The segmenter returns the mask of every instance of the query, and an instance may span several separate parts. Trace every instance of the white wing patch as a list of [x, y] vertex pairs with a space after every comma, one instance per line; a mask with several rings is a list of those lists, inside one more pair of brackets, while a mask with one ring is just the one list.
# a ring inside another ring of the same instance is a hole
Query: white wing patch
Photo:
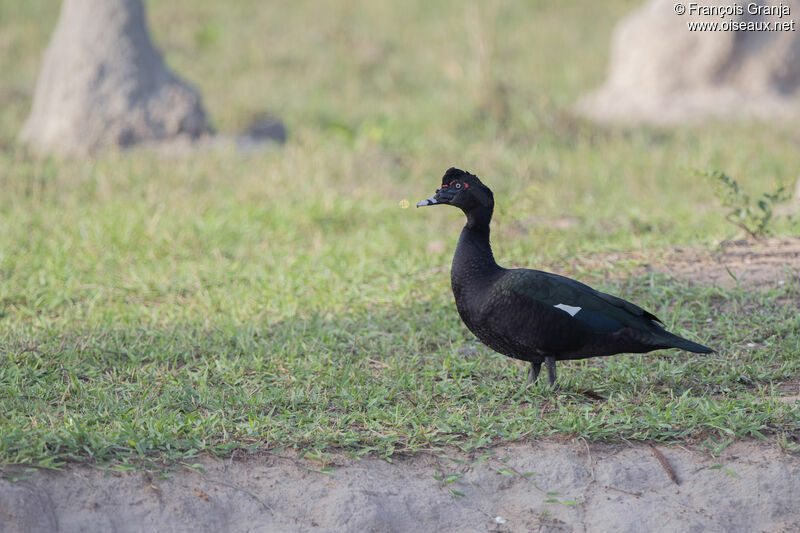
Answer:
[[582, 308], [580, 307], [571, 306], [564, 304], [558, 304], [554, 306], [554, 307], [558, 308], [566, 312], [572, 316], [574, 317]]

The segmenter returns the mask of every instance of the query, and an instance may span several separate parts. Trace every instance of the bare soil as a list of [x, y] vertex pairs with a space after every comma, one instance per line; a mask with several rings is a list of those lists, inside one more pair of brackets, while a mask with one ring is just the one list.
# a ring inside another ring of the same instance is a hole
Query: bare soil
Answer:
[[[203, 471], [187, 468], [163, 479], [148, 473], [107, 471], [95, 466], [73, 465], [60, 472], [39, 471], [21, 482], [0, 481], [0, 529], [5, 532], [90, 531], [140, 532], [303, 531], [335, 532], [458, 531], [640, 532], [645, 531], [764, 532], [800, 532], [800, 458], [786, 454], [776, 446], [760, 442], [735, 442], [715, 457], [706, 451], [673, 446], [627, 445], [590, 445], [580, 442], [533, 441], [495, 448], [489, 458], [451, 454], [463, 464], [428, 453], [387, 461], [376, 458], [344, 459], [329, 474], [313, 470], [319, 466], [279, 454], [236, 455], [226, 459], [202, 458]], [[445, 483], [433, 477], [448, 473], [453, 482]]]
[[750, 287], [763, 288], [787, 283], [800, 278], [800, 239], [781, 239], [773, 238], [757, 242], [739, 241], [724, 243], [717, 252], [698, 252], [695, 248], [676, 249], [664, 264], [654, 268], [689, 280], [694, 283], [728, 287], [740, 284]]
[[[518, 443], [492, 449], [489, 457], [447, 453], [459, 463], [430, 453], [392, 459], [337, 457], [330, 473], [319, 472], [320, 465], [290, 455], [265, 452], [222, 459], [203, 457], [201, 470], [186, 467], [165, 477], [145, 472], [116, 472], [93, 465], [70, 465], [62, 471], [26, 471], [18, 467], [3, 467], [0, 482], [0, 532], [96, 531], [135, 532], [299, 531], [342, 532], [458, 531], [639, 532], [645, 531], [764, 532], [800, 532], [800, 457], [786, 453], [776, 445], [756, 441], [734, 442], [715, 457], [702, 447], [588, 444], [583, 442], [550, 440]], [[773, 239], [757, 243], [735, 242], [722, 245], [716, 252], [674, 248], [655, 266], [639, 260], [637, 269], [659, 271], [697, 283], [725, 286], [740, 284], [761, 290], [800, 280], [800, 239]], [[794, 391], [784, 401], [800, 401], [797, 381], [782, 384]], [[788, 438], [800, 442], [800, 429]]]
[[662, 258], [652, 264], [642, 254], [610, 254], [601, 256], [604, 263], [626, 260], [639, 264], [638, 270], [664, 273], [691, 283], [729, 288], [739, 285], [752, 289], [766, 289], [800, 280], [800, 238], [769, 238], [764, 240], [752, 241], [745, 240], [722, 242], [716, 250], [711, 251], [690, 247], [683, 248], [677, 247], [666, 252]]

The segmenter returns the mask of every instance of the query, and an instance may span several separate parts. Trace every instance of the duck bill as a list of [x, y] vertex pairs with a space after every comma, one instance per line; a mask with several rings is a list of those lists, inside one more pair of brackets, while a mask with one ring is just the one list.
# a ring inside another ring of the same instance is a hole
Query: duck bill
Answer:
[[431, 197], [417, 203], [416, 206], [417, 208], [425, 206], [436, 205], [441, 203], [437, 201], [435, 197]]

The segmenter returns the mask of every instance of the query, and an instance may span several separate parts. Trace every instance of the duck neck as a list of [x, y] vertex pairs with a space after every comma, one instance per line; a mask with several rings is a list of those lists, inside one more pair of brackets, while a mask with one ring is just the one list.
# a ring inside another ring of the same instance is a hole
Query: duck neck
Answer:
[[459, 240], [453, 262], [452, 275], [454, 281], [462, 275], [476, 276], [493, 274], [499, 268], [492, 253], [490, 242], [490, 223], [492, 216], [492, 207], [482, 207], [466, 212], [467, 222], [462, 231]]

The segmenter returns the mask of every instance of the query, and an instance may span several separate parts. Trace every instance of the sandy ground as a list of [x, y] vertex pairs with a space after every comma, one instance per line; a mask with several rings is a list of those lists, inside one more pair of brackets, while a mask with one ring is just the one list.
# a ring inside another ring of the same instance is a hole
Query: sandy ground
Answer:
[[[512, 444], [492, 449], [487, 457], [449, 453], [449, 458], [427, 453], [386, 460], [338, 457], [330, 473], [316, 471], [321, 466], [283, 453], [235, 454], [227, 459], [201, 458], [202, 470], [185, 467], [164, 478], [149, 473], [108, 471], [94, 465], [71, 465], [59, 472], [43, 471], [26, 472], [19, 467], [3, 467], [0, 482], [0, 533], [104, 531], [125, 532], [261, 532], [284, 531], [355, 532], [449, 531], [650, 532], [800, 532], [800, 456], [785, 454], [777, 445], [754, 441], [733, 443], [715, 458], [705, 449], [674, 446], [606, 445], [553, 440]], [[685, 249], [672, 250], [662, 265], [642, 265], [642, 269], [660, 271], [698, 283], [729, 286], [738, 282], [763, 291], [776, 284], [797, 282], [800, 271], [800, 239], [774, 239], [755, 244], [743, 242], [728, 243], [714, 253]], [[785, 401], [800, 401], [800, 395], [789, 395]], [[800, 442], [800, 429], [791, 437]], [[787, 384], [797, 391], [798, 383]]]
[[677, 277], [689, 278], [692, 282], [724, 286], [732, 286], [738, 283], [748, 286], [764, 287], [776, 284], [781, 285], [800, 279], [800, 239], [782, 239], [772, 238], [756, 243], [737, 241], [723, 244], [718, 252], [713, 254], [708, 252], [696, 252], [693, 248], [677, 249], [666, 266], [671, 273]]
[[[705, 451], [672, 446], [628, 445], [603, 445], [552, 441], [521, 443], [493, 449], [489, 458], [451, 454], [451, 458], [466, 461], [462, 464], [429, 453], [387, 462], [376, 458], [344, 460], [329, 473], [313, 471], [314, 465], [286, 456], [262, 454], [221, 459], [204, 458], [200, 461], [205, 471], [186, 468], [165, 479], [138, 472], [114, 472], [87, 465], [73, 465], [60, 472], [35, 472], [30, 478], [16, 482], [0, 481], [0, 528], [3, 532], [96, 531], [132, 532], [315, 531], [324, 532], [471, 531], [628, 532], [800, 532], [800, 457], [787, 455], [775, 445], [758, 442], [733, 443], [715, 458]], [[446, 484], [433, 477], [449, 473], [455, 481]], [[677, 483], [671, 479], [667, 469], [673, 470]]]
[[598, 268], [620, 260], [630, 260], [642, 264], [633, 273], [655, 272], [664, 273], [679, 279], [687, 280], [691, 283], [728, 288], [734, 287], [738, 284], [749, 289], [764, 290], [800, 280], [800, 238], [769, 238], [755, 242], [742, 240], [723, 242], [713, 252], [690, 247], [682, 248], [677, 247], [670, 250], [655, 264], [649, 264], [642, 255], [637, 253], [623, 254], [601, 254], [592, 259], [601, 264]]

